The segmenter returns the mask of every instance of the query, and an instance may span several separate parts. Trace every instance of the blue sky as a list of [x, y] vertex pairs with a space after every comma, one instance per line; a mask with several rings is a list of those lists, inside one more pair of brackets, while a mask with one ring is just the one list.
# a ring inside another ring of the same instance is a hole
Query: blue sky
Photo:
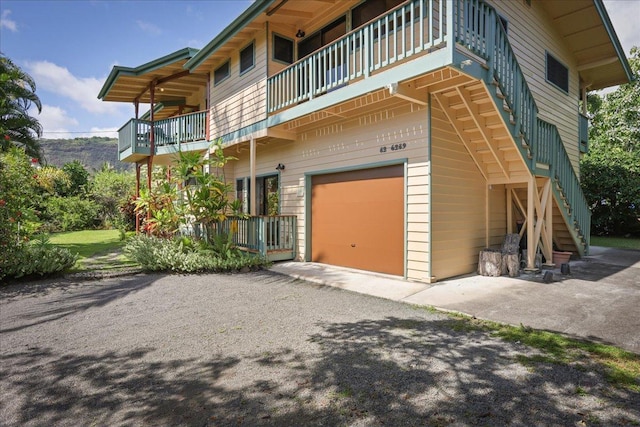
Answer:
[[[82, 136], [104, 136], [117, 137], [116, 130], [134, 115], [133, 105], [98, 101], [97, 95], [113, 65], [137, 66], [185, 47], [202, 48], [251, 4], [251, 0], [160, 1], [148, 0], [131, 1], [73, 0], [1, 0], [0, 5], [0, 50], [36, 80], [37, 93], [43, 104], [43, 112], [37, 116], [43, 126], [45, 138], [72, 138]], [[640, 46], [640, 26], [636, 23], [640, 13], [640, 0], [605, 0], [606, 7], [626, 53], [634, 45]]]

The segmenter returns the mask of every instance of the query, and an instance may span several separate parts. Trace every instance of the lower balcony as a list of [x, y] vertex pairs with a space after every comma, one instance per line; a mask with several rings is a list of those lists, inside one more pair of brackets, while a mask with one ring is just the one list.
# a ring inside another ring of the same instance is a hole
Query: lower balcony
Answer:
[[203, 232], [210, 237], [214, 235], [228, 235], [235, 246], [243, 251], [254, 254], [259, 254], [271, 261], [293, 260], [296, 256], [297, 244], [297, 233], [296, 226], [298, 218], [294, 215], [277, 215], [273, 216], [253, 216], [245, 218], [230, 217], [223, 221], [218, 223], [204, 231], [201, 225], [193, 224], [180, 230], [181, 234], [202, 237]]
[[[209, 145], [208, 129], [209, 117], [206, 111], [192, 113], [173, 117], [152, 122], [148, 120], [138, 119], [132, 119], [119, 129], [118, 146], [119, 160], [125, 162], [138, 162], [151, 155], [158, 156], [169, 155], [181, 151], [194, 151], [207, 149]], [[152, 151], [152, 136], [154, 141]]]
[[217, 232], [231, 235], [234, 243], [239, 248], [248, 252], [264, 255], [270, 261], [291, 260], [295, 258], [297, 245], [296, 216], [292, 215], [278, 215], [276, 216], [255, 216], [243, 219], [229, 218], [222, 222]]

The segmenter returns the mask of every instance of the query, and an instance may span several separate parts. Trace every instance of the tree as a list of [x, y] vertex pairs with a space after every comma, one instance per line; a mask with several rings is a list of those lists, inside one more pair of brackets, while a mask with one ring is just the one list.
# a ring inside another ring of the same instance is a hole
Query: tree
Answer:
[[101, 171], [97, 172], [89, 185], [90, 189], [89, 194], [99, 207], [98, 215], [104, 225], [111, 225], [120, 228], [125, 228], [128, 219], [123, 216], [122, 208], [129, 203], [132, 197], [135, 193], [135, 176], [131, 173], [121, 172], [108, 168], [103, 168]]
[[15, 146], [22, 147], [29, 156], [36, 158], [41, 158], [41, 148], [38, 140], [42, 133], [42, 128], [38, 120], [30, 116], [29, 110], [34, 104], [39, 112], [43, 109], [39, 98], [35, 93], [36, 85], [32, 77], [17, 66], [7, 57], [0, 53], [0, 138], [0, 151], [6, 151], [10, 147]]
[[592, 212], [592, 231], [596, 234], [627, 235], [640, 235], [640, 49], [634, 46], [630, 52], [629, 62], [636, 78], [630, 83], [619, 86], [615, 91], [602, 96], [598, 94], [589, 94], [588, 105], [591, 123], [589, 132], [590, 152], [581, 159], [581, 184]]
[[85, 193], [88, 182], [89, 173], [79, 160], [74, 160], [74, 161], [63, 164], [62, 170], [68, 175], [70, 181], [70, 185], [65, 194], [58, 193], [63, 196], [77, 196]]

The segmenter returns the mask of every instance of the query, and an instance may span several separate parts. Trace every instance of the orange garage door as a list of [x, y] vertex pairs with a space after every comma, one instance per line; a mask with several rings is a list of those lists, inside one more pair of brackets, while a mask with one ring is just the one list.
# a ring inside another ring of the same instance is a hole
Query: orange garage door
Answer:
[[312, 177], [311, 247], [312, 261], [396, 275], [404, 275], [404, 165], [393, 166], [322, 175]]

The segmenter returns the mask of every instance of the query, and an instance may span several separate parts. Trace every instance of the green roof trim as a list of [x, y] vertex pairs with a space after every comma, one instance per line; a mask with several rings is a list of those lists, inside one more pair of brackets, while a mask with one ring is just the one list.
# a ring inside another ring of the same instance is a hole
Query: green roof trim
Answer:
[[277, 0], [255, 0], [253, 4], [249, 7], [239, 16], [203, 48], [183, 66], [193, 72], [197, 68], [211, 55], [227, 42], [231, 38], [268, 8], [272, 4]]
[[199, 51], [199, 49], [191, 48], [187, 47], [139, 66], [135, 67], [114, 66], [98, 95], [98, 99], [103, 99], [109, 92], [117, 80], [119, 76], [123, 75], [136, 76], [142, 75], [178, 61], [194, 57]]
[[[173, 107], [183, 105], [187, 102], [185, 98], [180, 99], [157, 102], [154, 107], [154, 114], [158, 113], [162, 110], [167, 107]], [[146, 111], [139, 119], [146, 120], [150, 119], [151, 110]]]
[[607, 11], [602, 0], [594, 0], [595, 7], [603, 22], [605, 28], [614, 46], [614, 47], [629, 81], [630, 82], [635, 80], [634, 75], [627, 58], [612, 24]]

